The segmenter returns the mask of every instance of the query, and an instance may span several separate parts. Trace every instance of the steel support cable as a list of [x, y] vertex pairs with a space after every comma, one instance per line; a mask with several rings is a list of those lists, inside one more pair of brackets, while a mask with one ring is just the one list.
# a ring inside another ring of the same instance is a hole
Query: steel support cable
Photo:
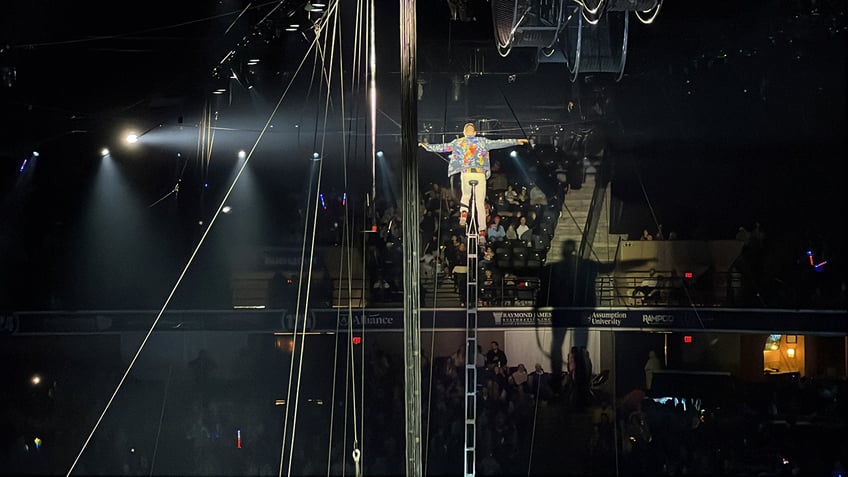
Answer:
[[[362, 422], [364, 427], [364, 419], [357, 419], [357, 404], [356, 387], [357, 383], [355, 365], [355, 359], [350, 360], [352, 377], [350, 381], [353, 413], [354, 447], [352, 455], [356, 469], [357, 476], [361, 474], [361, 442], [357, 428], [357, 421]], [[353, 336], [352, 305], [350, 301], [352, 288], [351, 284], [352, 272], [351, 267], [352, 263], [351, 256], [348, 250], [348, 299], [348, 337]], [[343, 81], [344, 73], [343, 56], [339, 54], [338, 74], [342, 83], [340, 89], [340, 105], [342, 112], [342, 122], [344, 122], [345, 112], [345, 90]], [[348, 178], [348, 172], [346, 148], [342, 148], [343, 175], [345, 188], [347, 192]], [[360, 373], [360, 389], [363, 394], [360, 404], [360, 412], [364, 413], [364, 355], [361, 360], [363, 367]], [[339, 25], [339, 16], [337, 12], [335, 16], [335, 25], [339, 30], [339, 35], [333, 35], [334, 46], [337, 37], [341, 41], [341, 29]], [[372, 45], [373, 49], [373, 19], [374, 11], [373, 0], [369, 4], [371, 23]], [[348, 224], [347, 201], [345, 207], [344, 229], [349, 230]], [[354, 50], [354, 57], [358, 57], [359, 52]], [[358, 10], [361, 11], [361, 1], [358, 5]], [[335, 46], [330, 51], [335, 55]], [[348, 339], [349, 349], [353, 350]], [[328, 98], [330, 89], [328, 84]], [[362, 324], [364, 333], [364, 319]], [[342, 124], [342, 131], [345, 125]], [[347, 231], [346, 236], [351, 232]]]
[[[365, 388], [364, 384], [365, 370], [365, 350], [366, 342], [361, 345], [360, 354], [360, 375], [363, 380], [360, 390], [360, 411], [361, 415], [357, 422], [357, 419], [355, 379], [352, 379], [352, 391], [353, 401], [352, 405], [353, 417], [352, 428], [354, 433], [352, 457], [354, 461], [354, 470], [357, 477], [362, 474], [362, 451], [364, 442], [365, 422], [364, 418], [365, 396]], [[372, 169], [372, 193], [371, 197], [372, 215], [372, 226], [376, 224], [376, 206], [375, 199], [376, 191], [376, 175]], [[366, 11], [368, 20], [365, 26], [365, 31], [371, 31], [374, 27], [374, 11], [375, 7], [372, 0], [367, 5]], [[365, 320], [361, 320], [360, 329], [360, 335], [364, 337], [365, 331]], [[355, 374], [355, 359], [351, 360], [351, 373]], [[363, 284], [365, 283], [364, 279], [365, 271], [363, 266]], [[355, 358], [355, 354], [351, 351], [352, 358]], [[350, 328], [352, 331], [352, 323], [349, 323]], [[357, 80], [361, 76], [357, 74]], [[361, 56], [357, 54], [357, 59]]]
[[[347, 202], [345, 202], [344, 209], [345, 213], [343, 221], [343, 227], [342, 262], [347, 256], [348, 292], [348, 318], [347, 322], [348, 332], [346, 336], [351, 337], [353, 333], [352, 306], [350, 299], [352, 295], [352, 261], [350, 251], [351, 247], [349, 238], [350, 232], [348, 216]], [[350, 352], [348, 356], [350, 367], [345, 366], [346, 372], [346, 381], [345, 385], [346, 391], [351, 385], [353, 399], [352, 403], [354, 420], [355, 446], [359, 443], [356, 434], [356, 410], [357, 406], [356, 395], [356, 381], [353, 355], [353, 349], [348, 342], [348, 348]], [[348, 181], [348, 174], [346, 149], [343, 148], [343, 176], [346, 192]], [[344, 122], [345, 112], [345, 104], [344, 86], [342, 82], [341, 95], [342, 122]], [[332, 439], [328, 443], [328, 475], [330, 471], [330, 456], [332, 448]], [[339, 76], [343, 78], [343, 71], [342, 56], [339, 54]], [[336, 387], [336, 373], [334, 373], [333, 386], [334, 394]], [[338, 26], [338, 15], [334, 15], [335, 25]], [[340, 272], [338, 276], [342, 276], [342, 268], [344, 264], [340, 262]], [[333, 420], [331, 416], [330, 431], [332, 436]], [[337, 331], [336, 346], [337, 351], [339, 334]], [[358, 50], [354, 48], [354, 56], [358, 55]], [[358, 449], [354, 449], [354, 453], [358, 456]], [[365, 388], [363, 382], [360, 388]], [[345, 256], [344, 250], [349, 251]], [[364, 380], [364, 374], [360, 378]], [[351, 375], [354, 379], [349, 379]], [[344, 124], [341, 129], [344, 130]], [[336, 360], [334, 358], [334, 367]]]
[[[329, 36], [332, 40], [330, 51], [331, 56], [326, 63], [330, 65], [329, 73], [325, 73], [324, 62], [322, 62], [322, 78], [327, 77], [325, 104], [324, 103], [324, 115], [322, 123], [323, 131], [321, 135], [320, 156], [318, 160], [318, 176], [315, 193], [314, 216], [312, 224], [312, 239], [309, 256], [308, 278], [304, 303], [303, 322], [303, 333], [305, 334], [306, 321], [308, 316], [309, 303], [314, 265], [315, 241], [317, 226], [317, 219], [320, 188], [322, 183], [323, 163], [323, 151], [325, 150], [327, 119], [328, 116], [333, 73], [332, 75], [334, 49], [336, 37], [335, 31]], [[295, 394], [295, 401], [292, 424], [292, 436], [289, 446], [288, 476], [291, 474], [297, 425], [297, 411], [300, 399], [302, 369], [303, 367], [303, 358], [305, 347], [305, 339], [302, 339], [298, 357], [297, 384]], [[338, 4], [336, 1], [321, 18], [327, 17], [332, 14], [335, 20], [333, 28], [337, 27], [337, 21]], [[315, 133], [317, 145], [318, 129]], [[323, 41], [327, 41], [326, 35]]]
[[527, 473], [528, 477], [531, 475], [532, 467], [532, 462], [534, 449], [538, 414], [539, 400], [539, 394], [541, 387], [541, 380], [539, 376], [536, 376], [536, 391], [535, 395], [533, 423], [531, 435], [530, 447], [529, 451]]
[[160, 198], [148, 206], [148, 208], [152, 208], [156, 205], [172, 195], [178, 195], [180, 189], [180, 185], [186, 169], [188, 164], [188, 160], [184, 160], [180, 173], [175, 184], [170, 191]]
[[[656, 227], [659, 228], [659, 223], [654, 210], [652, 206], [642, 179], [640, 171], [638, 166], [635, 166], [634, 168], [642, 191], [650, 211]], [[695, 314], [702, 328], [706, 328], [696, 306], [687, 287], [683, 284], [683, 288], [687, 296], [687, 300], [689, 301], [689, 305]]]
[[[339, 272], [337, 276], [341, 277], [347, 274], [347, 312], [348, 332], [345, 336], [349, 338], [353, 335], [350, 331], [352, 316], [352, 265], [350, 237], [350, 233], [348, 217], [347, 202], [343, 205], [344, 215], [342, 222], [342, 239], [340, 243], [341, 256], [339, 262]], [[339, 305], [336, 317], [336, 323], [333, 365], [334, 366], [331, 403], [327, 460], [327, 476], [331, 475], [332, 445], [335, 409], [335, 395], [337, 387], [337, 371], [339, 340], [341, 335], [339, 325], [342, 315], [342, 309]], [[349, 363], [345, 363], [345, 390], [350, 384]], [[337, 290], [339, 297], [345, 296], [342, 292], [342, 280], [340, 280]], [[345, 170], [345, 192], [347, 189], [346, 184], [347, 180]], [[350, 349], [350, 339], [348, 339], [348, 346]], [[345, 353], [346, 357], [349, 358], [349, 353]], [[347, 402], [347, 393], [344, 401]]]
[[[174, 29], [195, 24], [214, 20], [225, 17], [239, 14], [239, 11], [233, 11], [180, 22], [172, 24], [148, 28], [122, 33], [110, 35], [92, 36], [76, 39], [14, 45], [10, 48], [30, 50], [41, 47], [68, 45], [131, 37], [136, 37], [142, 34]], [[280, 2], [280, 0], [274, 0], [256, 5], [251, 9], [256, 9], [271, 4]]]
[[[303, 281], [306, 244], [306, 227], [308, 224], [304, 223], [304, 238], [301, 253], [298, 287], [298, 291], [296, 300], [293, 336], [294, 343], [297, 343], [297, 328], [298, 324], [297, 315], [302, 299]], [[269, 123], [276, 113], [294, 82], [307, 60], [314, 47], [316, 50], [319, 38], [317, 35], [310, 44], [288, 84], [277, 103], [268, 122]], [[286, 399], [286, 410], [284, 422], [283, 437], [281, 446], [285, 445], [289, 415], [288, 407], [290, 402], [293, 373], [294, 360], [291, 361]], [[282, 476], [282, 472], [284, 453], [281, 448], [279, 472]], [[317, 206], [317, 196], [316, 198], [316, 208]]]
[[268, 129], [270, 124], [289, 88], [287, 87], [265, 124], [242, 165], [238, 171], [219, 204], [208, 225], [204, 230], [197, 244], [190, 255], [185, 265], [147, 332], [109, 399], [77, 455], [70, 466], [66, 475], [70, 475], [73, 471], [96, 431], [115, 399], [161, 318], [170, 303], [211, 230], [238, 181], [249, 163], [252, 156]]
[[[347, 435], [348, 409], [349, 392], [351, 385], [351, 375], [355, 372], [352, 342], [352, 305], [350, 301], [352, 296], [352, 260], [348, 254], [348, 281], [347, 333], [347, 348], [345, 355], [344, 408], [342, 437], [343, 443], [342, 449], [346, 449]], [[337, 388], [337, 373], [335, 369], [338, 362], [338, 348], [339, 350], [341, 308], [339, 308], [336, 323], [333, 366], [334, 366], [329, 431], [327, 462], [327, 476], [332, 475], [332, 452], [334, 432], [336, 392]], [[351, 79], [352, 88], [357, 88], [358, 55], [360, 48], [359, 37], [362, 0], [358, 0], [355, 16], [356, 22], [354, 33], [353, 64]], [[347, 203], [345, 201], [341, 249], [344, 253], [351, 245]], [[343, 177], [345, 186], [343, 191], [347, 192], [347, 165], [345, 160], [344, 166], [345, 170]], [[345, 108], [344, 92], [342, 87], [341, 107]], [[340, 265], [339, 276], [343, 276], [343, 256]], [[344, 452], [342, 458], [342, 471], [344, 474]], [[363, 287], [361, 300], [365, 299], [364, 289]], [[338, 289], [341, 297], [341, 282]], [[341, 116], [343, 122], [345, 116], [344, 111]], [[346, 148], [350, 146], [350, 142], [346, 141]], [[364, 275], [361, 283], [365, 283]], [[349, 131], [348, 137], [352, 136]], [[355, 119], [350, 122], [355, 123]]]
[[[429, 436], [431, 420], [430, 417], [432, 406], [432, 389], [434, 364], [433, 360], [435, 337], [435, 332], [431, 330], [431, 338], [429, 354], [429, 375], [427, 399], [428, 403], [426, 416], [427, 424], [426, 430], [424, 438], [423, 475], [427, 475], [427, 469], [429, 450]], [[436, 317], [436, 308], [438, 301], [439, 273], [438, 261], [442, 251], [438, 248], [441, 235], [442, 208], [441, 191], [440, 187], [439, 206], [437, 214], [437, 221], [435, 230], [437, 249], [434, 253], [434, 258], [432, 267], [433, 278], [433, 302], [431, 318], [434, 329]], [[466, 351], [466, 364], [469, 358]]]
[[515, 112], [515, 111], [508, 99], [502, 88], [498, 87], [501, 93], [504, 100], [517, 124], [521, 132], [523, 137], [529, 141], [529, 137], [521, 125], [521, 123]]
[[165, 384], [165, 388], [163, 394], [163, 398], [160, 415], [154, 447], [151, 457], [150, 464], [150, 471], [148, 475], [152, 476], [154, 471], [158, 450], [162, 427], [167, 401], [173, 370], [173, 365], [169, 365], [169, 370], [168, 377]]
[[637, 178], [639, 182], [642, 193], [650, 212], [655, 226], [658, 230], [660, 224], [657, 217], [654, 209], [645, 187], [638, 165], [634, 167], [636, 174]]

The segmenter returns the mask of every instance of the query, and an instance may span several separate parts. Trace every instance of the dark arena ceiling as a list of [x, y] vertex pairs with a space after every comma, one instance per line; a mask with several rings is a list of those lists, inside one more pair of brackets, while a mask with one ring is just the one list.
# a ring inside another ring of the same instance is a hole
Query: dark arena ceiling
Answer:
[[[731, 237], [736, 225], [765, 221], [775, 233], [784, 228], [802, 233], [844, 235], [845, 71], [845, 2], [811, 0], [644, 2], [660, 9], [651, 24], [619, 10], [625, 2], [609, 0], [604, 20], [593, 30], [571, 2], [417, 1], [417, 126], [420, 136], [433, 141], [452, 140], [463, 123], [473, 119], [481, 132], [501, 137], [531, 137], [537, 145], [569, 149], [576, 133], [592, 138], [586, 154], [616, 159], [614, 190], [621, 201], [673, 219], [679, 228], [704, 229]], [[120, 2], [50, 2], [36, 0], [5, 2], [0, 20], [0, 185], [3, 195], [0, 237], [5, 269], [19, 274], [33, 260], [44, 271], [57, 266], [46, 252], [65, 257], [70, 252], [44, 243], [82, 240], [74, 230], [84, 219], [100, 165], [100, 150], [107, 146], [137, 193], [137, 203], [154, 206], [163, 197], [182, 200], [159, 240], [178, 250], [173, 235], [193, 237], [192, 227], [218, 205], [213, 198], [202, 199], [205, 188], [225, 192], [238, 149], [247, 150], [260, 179], [281, 190], [300, 190], [313, 152], [322, 152], [329, 188], [367, 191], [371, 180], [361, 180], [370, 167], [371, 116], [366, 95], [370, 73], [365, 3], [329, 1], [326, 7], [302, 1], [145, 2], [128, 7]], [[402, 117], [399, 20], [402, 2], [379, 2], [374, 21], [377, 149], [386, 151], [398, 175]], [[545, 26], [553, 13], [561, 29], [539, 35], [518, 29], [510, 35], [513, 18], [522, 18], [520, 26]], [[142, 149], [128, 150], [118, 138], [130, 129], [142, 134]], [[423, 180], [444, 175], [443, 163], [421, 160]], [[36, 150], [40, 177], [22, 185], [22, 171], [31, 163]], [[584, 32], [580, 66], [575, 57], [578, 32]]]

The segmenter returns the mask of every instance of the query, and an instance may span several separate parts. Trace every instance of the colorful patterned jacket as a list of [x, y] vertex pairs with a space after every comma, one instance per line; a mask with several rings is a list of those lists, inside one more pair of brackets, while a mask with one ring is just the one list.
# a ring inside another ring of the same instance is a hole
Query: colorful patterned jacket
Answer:
[[448, 176], [464, 172], [484, 172], [487, 180], [491, 174], [489, 150], [504, 148], [520, 144], [517, 139], [492, 140], [484, 137], [470, 136], [464, 136], [447, 143], [422, 145], [426, 150], [439, 153], [450, 152], [450, 159], [447, 172]]

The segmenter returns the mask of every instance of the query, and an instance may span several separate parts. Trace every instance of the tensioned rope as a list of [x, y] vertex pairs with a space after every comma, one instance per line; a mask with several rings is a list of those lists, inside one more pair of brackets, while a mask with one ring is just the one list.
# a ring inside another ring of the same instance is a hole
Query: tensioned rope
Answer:
[[[347, 403], [352, 400], [353, 429], [356, 433], [356, 380], [351, 377], [356, 375], [355, 356], [352, 339], [348, 339], [344, 366], [345, 372], [344, 403], [345, 402], [342, 431], [342, 476], [346, 469], [344, 465], [347, 445], [349, 415]], [[359, 91], [359, 59], [361, 52], [360, 42], [362, 19], [362, 0], [358, 0], [356, 8], [354, 31], [354, 48], [351, 86], [353, 91]], [[335, 424], [335, 399], [337, 387], [337, 373], [334, 372], [332, 391], [329, 432], [327, 456], [327, 476], [332, 475], [332, 453]], [[347, 257], [348, 294], [347, 319], [347, 334], [349, 338], [353, 336], [352, 277], [352, 254], [348, 252]], [[349, 225], [349, 218], [348, 201], [344, 205], [343, 233], [342, 252], [352, 248], [352, 235], [354, 231]], [[336, 336], [334, 351], [334, 364], [338, 362], [337, 356], [341, 334], [340, 329], [341, 307], [337, 315]], [[364, 308], [365, 291], [364, 286], [366, 278], [365, 273], [365, 255], [363, 255], [361, 285], [362, 300], [359, 305]], [[352, 147], [356, 150], [355, 144], [351, 144], [350, 138], [358, 139], [358, 135], [349, 131], [345, 146], [345, 150]], [[358, 465], [359, 456], [358, 439], [355, 435], [353, 456]], [[347, 162], [345, 157], [344, 166], [344, 192], [348, 192]], [[350, 123], [352, 127], [357, 124], [356, 113]], [[344, 112], [345, 104], [342, 87], [342, 95], [341, 104]], [[364, 355], [364, 343], [361, 343], [361, 355]], [[339, 292], [343, 283], [339, 282]], [[356, 102], [356, 111], [358, 111], [358, 102]], [[342, 267], [344, 256], [339, 266]], [[343, 111], [342, 118], [346, 117]], [[364, 390], [364, 384], [360, 389]], [[339, 276], [343, 275], [340, 270]]]
[[[659, 223], [644, 184], [638, 165], [635, 165], [634, 167], [643, 195], [648, 206], [656, 227], [659, 228]], [[684, 286], [682, 287], [686, 295], [689, 302], [689, 305], [699, 322], [702, 329], [705, 328], [703, 321], [686, 284], [682, 282]]]
[[[299, 405], [305, 344], [306, 322], [308, 315], [313, 269], [313, 259], [315, 251], [315, 243], [320, 187], [322, 182], [324, 142], [323, 135], [320, 148], [318, 143], [317, 116], [314, 143], [318, 156], [316, 160], [318, 170], [315, 190], [313, 194], [313, 207], [312, 230], [310, 243], [308, 275], [305, 297], [301, 296], [303, 277], [303, 272], [306, 256], [307, 235], [304, 236], [301, 258], [301, 263], [295, 321], [293, 337], [295, 348], [299, 350], [297, 361], [291, 360], [286, 401], [287, 410], [285, 416], [280, 456], [279, 476], [282, 476], [286, 453], [284, 449], [288, 438], [288, 430], [290, 415], [292, 420], [291, 439], [289, 445], [287, 475], [291, 475], [297, 424], [297, 410]], [[316, 60], [314, 69], [319, 65], [323, 65], [322, 47], [319, 39], [323, 39], [325, 49], [327, 38], [324, 34], [324, 21], [332, 11], [337, 11], [337, 4], [333, 4], [314, 24], [315, 38], [309, 47], [315, 46], [315, 58], [322, 58], [320, 62]], [[295, 361], [298, 363], [294, 405], [291, 409], [292, 382], [295, 376], [294, 369]], [[325, 107], [324, 128], [326, 133], [326, 118], [328, 107], [330, 82], [327, 86], [328, 92]], [[298, 324], [302, 320], [300, 340], [300, 346], [297, 348]], [[303, 308], [302, 319], [298, 319], [301, 302], [303, 302]], [[320, 75], [322, 85], [325, 75]]]

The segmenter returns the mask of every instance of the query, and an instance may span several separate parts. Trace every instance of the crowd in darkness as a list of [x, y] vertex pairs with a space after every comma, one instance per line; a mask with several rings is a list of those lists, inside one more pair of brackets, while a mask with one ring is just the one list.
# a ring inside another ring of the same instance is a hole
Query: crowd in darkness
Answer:
[[[556, 381], [538, 362], [530, 369], [522, 363], [508, 362], [507, 352], [485, 354], [480, 346], [473, 362], [477, 373], [476, 456], [479, 475], [526, 475], [530, 467], [548, 475], [567, 464], [571, 474], [611, 475], [619, 465], [619, 475], [830, 475], [845, 463], [846, 380], [837, 378], [784, 375], [763, 383], [740, 383], [720, 401], [711, 400], [711, 390], [704, 390], [704, 399], [654, 400], [640, 388], [613, 397], [596, 389], [576, 397], [579, 381], [592, 374], [591, 364], [573, 349], [565, 379]], [[73, 475], [191, 475], [277, 475], [285, 410], [273, 403], [283, 395], [287, 366], [277, 350], [246, 347], [238, 353], [242, 369], [237, 377], [223, 377], [220, 358], [213, 350], [153, 379], [130, 375], [80, 459]], [[119, 382], [124, 365], [118, 358], [108, 365], [101, 360], [55, 362], [42, 387], [10, 385], [3, 388], [6, 403], [0, 417], [0, 475], [65, 474]], [[363, 357], [362, 425], [358, 443], [363, 450], [363, 467], [369, 475], [401, 475], [404, 468], [404, 357], [372, 343]], [[466, 357], [463, 344], [450, 356], [421, 355], [423, 454], [428, 475], [459, 475], [463, 468]], [[335, 393], [335, 416], [331, 416], [332, 393], [304, 396], [299, 405], [297, 444], [293, 447], [292, 475], [326, 475], [330, 457], [330, 475], [353, 474], [351, 427], [342, 428], [350, 398], [340, 391]]]

